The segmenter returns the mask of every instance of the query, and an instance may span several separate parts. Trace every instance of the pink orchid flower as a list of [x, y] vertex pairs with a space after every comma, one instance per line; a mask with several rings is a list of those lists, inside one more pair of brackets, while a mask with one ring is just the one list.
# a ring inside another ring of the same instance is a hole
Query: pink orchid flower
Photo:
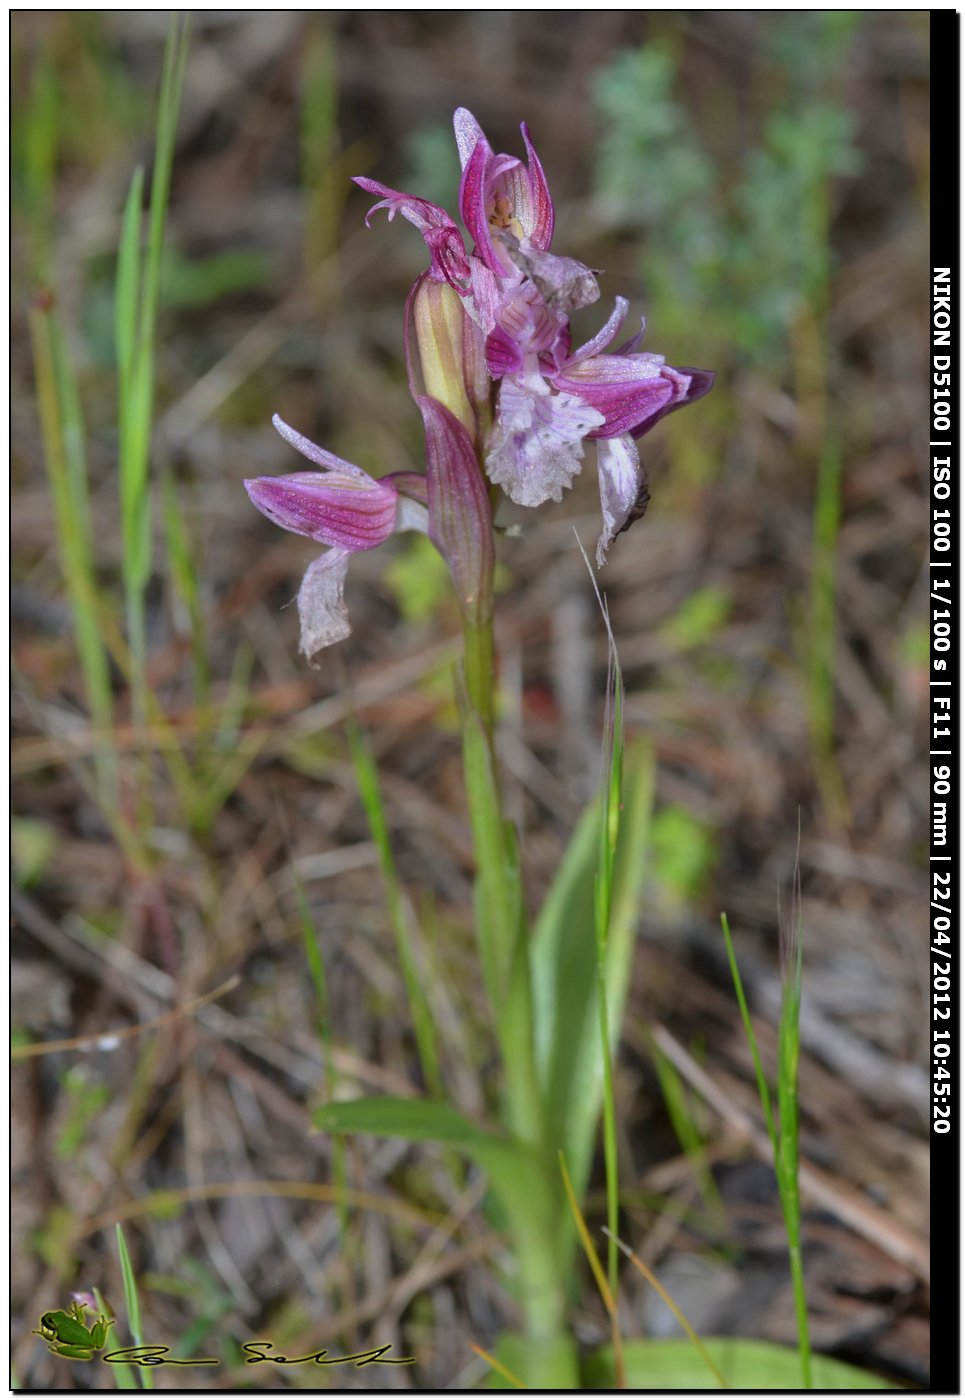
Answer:
[[351, 554], [375, 548], [398, 530], [428, 531], [424, 479], [415, 474], [399, 473], [378, 479], [311, 442], [275, 415], [272, 423], [289, 444], [323, 470], [315, 472], [300, 472], [278, 477], [261, 477], [244, 481], [250, 500], [265, 516], [283, 528], [329, 546], [306, 570], [297, 598], [301, 632], [300, 650], [310, 661], [321, 649], [350, 635], [351, 629], [342, 593]]

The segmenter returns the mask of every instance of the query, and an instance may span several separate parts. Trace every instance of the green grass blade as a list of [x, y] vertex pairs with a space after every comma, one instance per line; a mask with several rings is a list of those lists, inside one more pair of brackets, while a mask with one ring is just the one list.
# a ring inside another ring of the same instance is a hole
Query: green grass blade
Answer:
[[175, 596], [186, 614], [192, 653], [195, 704], [199, 712], [199, 730], [203, 733], [207, 727], [206, 713], [210, 700], [210, 667], [198, 576], [198, 547], [190, 538], [184, 519], [178, 488], [170, 472], [165, 472], [163, 484], [164, 522], [170, 572]]
[[59, 86], [55, 66], [49, 51], [43, 50], [37, 59], [28, 97], [21, 114], [12, 113], [12, 151], [15, 176], [19, 173], [22, 190], [22, 203], [30, 233], [27, 250], [33, 280], [39, 283], [48, 281], [51, 274], [52, 231], [54, 226], [53, 208], [60, 121]]
[[105, 810], [113, 812], [117, 804], [112, 701], [109, 661], [98, 624], [99, 604], [94, 574], [82, 420], [79, 397], [70, 359], [54, 308], [48, 301], [30, 311], [30, 326], [44, 456], [52, 495], [60, 561], [68, 592], [89, 711], [100, 742], [95, 763], [98, 797]]
[[799, 1177], [799, 1114], [798, 1091], [800, 1048], [799, 1022], [802, 980], [802, 922], [799, 851], [794, 870], [791, 909], [788, 916], [781, 915], [781, 957], [783, 980], [778, 1045], [778, 1064], [779, 1150], [776, 1167], [788, 1241], [803, 1386], [809, 1390], [814, 1384], [803, 1263]]
[[[144, 1346], [138, 1288], [132, 1264], [121, 1225], [114, 1226], [122, 1277], [129, 1330], [136, 1346]], [[137, 1368], [142, 1387], [146, 1389], [154, 1389], [154, 1384], [150, 1368]]]
[[129, 392], [134, 366], [137, 331], [140, 276], [140, 233], [144, 176], [143, 168], [137, 167], [132, 178], [123, 214], [115, 286], [115, 311], [114, 324], [115, 346], [120, 384], [119, 404], [122, 414], [130, 403]]
[[[140, 257], [139, 244], [142, 179], [136, 171], [126, 203], [119, 250], [115, 315], [115, 334], [119, 384], [119, 472], [122, 536], [122, 553], [128, 637], [132, 661], [132, 709], [135, 725], [143, 728], [148, 717], [145, 594], [151, 570], [151, 503], [149, 485], [150, 444], [153, 406], [154, 355], [161, 260], [179, 106], [187, 51], [187, 18], [174, 15], [166, 42], [157, 119], [146, 254]], [[146, 788], [146, 769], [142, 766], [137, 810], [142, 828], [151, 820]]]
[[724, 1206], [712, 1174], [707, 1165], [704, 1142], [689, 1107], [684, 1087], [675, 1067], [658, 1045], [653, 1042], [651, 1049], [661, 1089], [673, 1130], [692, 1166], [703, 1199], [714, 1216], [713, 1224], [718, 1230], [724, 1219]]
[[373, 841], [378, 852], [386, 902], [413, 1024], [422, 1072], [427, 1088], [433, 1096], [442, 1097], [443, 1089], [435, 1025], [413, 948], [413, 931], [407, 914], [392, 852], [390, 837], [375, 762], [363, 733], [354, 719], [350, 719], [348, 729], [351, 754], [357, 783]]
[[[135, 1375], [134, 1369], [128, 1365], [111, 1363], [111, 1369], [118, 1389], [135, 1390], [139, 1388]], [[107, 1305], [99, 1289], [92, 1289], [97, 1306], [98, 1314], [108, 1317], [112, 1317], [112, 1311]], [[109, 1332], [108, 1352], [114, 1345], [113, 1340]]]
[[588, 559], [582, 552], [606, 627], [608, 646], [608, 671], [603, 746], [603, 798], [600, 811], [598, 860], [595, 881], [595, 929], [597, 956], [598, 1015], [603, 1074], [603, 1137], [609, 1234], [608, 1245], [608, 1280], [611, 1291], [615, 1296], [618, 1288], [619, 1255], [617, 1241], [619, 1222], [619, 1182], [613, 1066], [615, 1048], [608, 1005], [606, 967], [613, 894], [613, 884], [622, 808], [623, 762], [623, 682], [617, 649], [607, 610]]
[[[537, 1060], [546, 1100], [550, 1140], [565, 1153], [578, 1200], [585, 1192], [604, 1089], [604, 1070], [599, 1012], [598, 957], [594, 936], [601, 807], [598, 799], [582, 815], [537, 920], [532, 942], [532, 960]], [[627, 747], [624, 764], [623, 807], [613, 872], [611, 905], [606, 950], [605, 988], [608, 1022], [607, 1043], [612, 1045], [622, 1016], [639, 914], [639, 899], [646, 868], [653, 797], [654, 761], [649, 743], [638, 739]]]
[[758, 1092], [775, 1163], [779, 1155], [779, 1146], [771, 1099], [755, 1033], [745, 995], [726, 913], [720, 915], [731, 973], [740, 1010], [746, 1038], [751, 1052]]

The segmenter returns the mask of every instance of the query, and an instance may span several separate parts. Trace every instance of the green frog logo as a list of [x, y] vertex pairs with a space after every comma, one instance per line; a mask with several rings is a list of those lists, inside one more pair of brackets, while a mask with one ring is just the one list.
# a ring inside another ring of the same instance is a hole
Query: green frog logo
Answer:
[[99, 1315], [89, 1329], [86, 1324], [85, 1317], [87, 1308], [80, 1300], [72, 1302], [67, 1310], [55, 1310], [46, 1312], [41, 1316], [40, 1327], [33, 1332], [46, 1340], [50, 1353], [78, 1360], [89, 1361], [106, 1346], [108, 1330], [114, 1325], [114, 1319]]

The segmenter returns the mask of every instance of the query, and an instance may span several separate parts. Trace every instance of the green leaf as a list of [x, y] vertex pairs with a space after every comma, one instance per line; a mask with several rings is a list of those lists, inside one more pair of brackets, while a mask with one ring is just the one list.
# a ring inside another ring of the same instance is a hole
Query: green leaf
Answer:
[[[129, 1330], [136, 1346], [143, 1346], [143, 1340], [139, 1294], [134, 1270], [121, 1225], [115, 1224], [115, 1235], [122, 1277]], [[138, 1368], [138, 1375], [143, 1389], [154, 1389], [154, 1383], [150, 1368]]]
[[[554, 1147], [563, 1149], [577, 1195], [585, 1191], [602, 1094], [603, 1062], [598, 1012], [597, 961], [594, 900], [599, 853], [599, 805], [594, 802], [581, 819], [539, 916], [532, 945], [532, 969], [537, 1057], [546, 1096], [547, 1114]], [[617, 1035], [626, 993], [646, 859], [653, 789], [653, 757], [648, 743], [639, 740], [628, 748], [625, 761], [620, 835], [614, 868], [606, 957], [606, 989], [611, 1044]]]
[[432, 1100], [419, 1098], [372, 1097], [346, 1102], [329, 1103], [313, 1113], [314, 1125], [330, 1132], [358, 1132], [398, 1138], [413, 1142], [431, 1142], [451, 1144], [479, 1162], [495, 1178], [510, 1170], [525, 1170], [534, 1166], [529, 1157], [509, 1139], [499, 1137], [475, 1126], [446, 1104]]
[[122, 386], [129, 383], [134, 360], [139, 301], [140, 267], [140, 225], [143, 196], [143, 168], [137, 167], [133, 175], [124, 210], [117, 266], [115, 298], [115, 342], [118, 365]]
[[446, 1104], [429, 1099], [374, 1097], [325, 1105], [312, 1113], [315, 1126], [333, 1133], [363, 1133], [400, 1138], [407, 1141], [446, 1144], [464, 1153], [485, 1170], [509, 1220], [514, 1240], [519, 1251], [545, 1252], [547, 1232], [554, 1228], [554, 1199], [542, 1168], [526, 1148], [508, 1137], [501, 1137], [475, 1126]]
[[[732, 1389], [799, 1390], [801, 1374], [799, 1354], [796, 1349], [763, 1342], [733, 1338], [703, 1339], [703, 1343]], [[628, 1389], [719, 1389], [689, 1339], [625, 1341], [623, 1349]], [[815, 1356], [813, 1360], [813, 1382], [816, 1390], [898, 1389], [875, 1375], [830, 1358]], [[615, 1383], [611, 1349], [607, 1347], [586, 1359], [583, 1378], [587, 1388], [612, 1388]]]

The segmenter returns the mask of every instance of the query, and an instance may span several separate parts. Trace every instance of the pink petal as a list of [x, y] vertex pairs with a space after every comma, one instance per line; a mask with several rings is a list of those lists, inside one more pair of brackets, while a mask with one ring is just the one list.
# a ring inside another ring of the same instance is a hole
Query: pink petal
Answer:
[[244, 482], [252, 503], [268, 518], [285, 529], [350, 552], [373, 548], [382, 543], [397, 528], [398, 492], [389, 482], [376, 480], [356, 466], [325, 451], [286, 424], [276, 415], [272, 422], [284, 438], [308, 459], [326, 469], [321, 472], [299, 472], [277, 477], [262, 477]]
[[492, 237], [487, 208], [492, 163], [495, 159], [486, 139], [480, 136], [463, 171], [460, 187], [460, 209], [464, 223], [475, 245], [475, 254], [496, 276], [505, 277], [513, 270], [498, 253]]
[[599, 354], [608, 347], [619, 331], [626, 316], [629, 306], [627, 299], [617, 296], [613, 311], [605, 324], [597, 334], [571, 354], [566, 364], [566, 368]]
[[430, 537], [448, 563], [463, 612], [469, 620], [478, 625], [492, 614], [494, 554], [492, 516], [487, 488], [471, 438], [463, 425], [445, 406], [433, 398], [424, 395], [417, 400], [425, 424], [427, 439], [427, 488]]
[[632, 430], [634, 437], [638, 438], [648, 431], [664, 416], [698, 400], [708, 393], [713, 386], [716, 373], [692, 368], [676, 368], [664, 366], [662, 373], [672, 383], [674, 392], [671, 400], [654, 415]]
[[525, 122], [520, 126], [526, 148], [529, 169], [530, 199], [529, 228], [524, 230], [533, 247], [542, 250], [549, 250], [554, 232], [555, 212], [543, 168], [531, 141], [529, 128]]
[[478, 142], [486, 139], [479, 123], [468, 109], [461, 107], [455, 110], [453, 121], [456, 141], [460, 159], [461, 169], [465, 168]]
[[639, 429], [669, 404], [675, 394], [675, 385], [662, 374], [662, 366], [643, 356], [614, 356], [593, 357], [566, 368], [551, 381], [561, 389], [580, 396], [583, 401], [598, 411], [606, 421], [592, 436], [608, 438]]
[[355, 184], [368, 192], [381, 196], [380, 201], [371, 207], [366, 216], [366, 224], [370, 227], [371, 215], [381, 208], [387, 209], [390, 222], [399, 212], [423, 234], [431, 255], [431, 274], [435, 280], [446, 280], [462, 294], [469, 277], [469, 266], [462, 237], [456, 225], [446, 211], [428, 201], [392, 189], [368, 177], [353, 177]]

